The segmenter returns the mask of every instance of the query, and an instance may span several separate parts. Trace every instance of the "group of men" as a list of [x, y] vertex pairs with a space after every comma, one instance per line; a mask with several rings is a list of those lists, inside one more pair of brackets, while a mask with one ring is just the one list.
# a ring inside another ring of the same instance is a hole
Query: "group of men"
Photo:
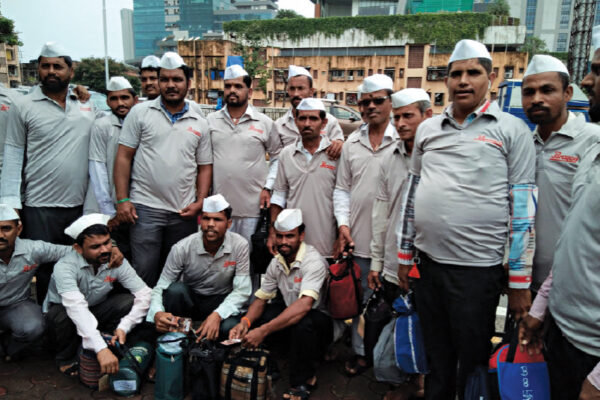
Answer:
[[[509, 312], [521, 322], [520, 343], [530, 351], [540, 351], [542, 321], [549, 310], [545, 340], [554, 399], [599, 398], [600, 390], [600, 338], [596, 328], [600, 283], [594, 272], [600, 258], [600, 230], [596, 219], [600, 181], [600, 128], [566, 109], [573, 92], [565, 66], [552, 56], [534, 55], [525, 73], [522, 88], [523, 109], [536, 128], [533, 134], [522, 120], [503, 112], [487, 95], [495, 76], [490, 55], [483, 43], [461, 39], [450, 56], [445, 81], [452, 104], [440, 115], [433, 116], [429, 94], [420, 88], [395, 91], [392, 79], [379, 73], [365, 78], [359, 89], [359, 106], [364, 123], [345, 139], [339, 124], [315, 95], [311, 73], [306, 68], [290, 65], [287, 86], [292, 108], [275, 122], [249, 104], [253, 78], [239, 65], [228, 66], [224, 75], [224, 108], [205, 117], [197, 104], [186, 99], [192, 71], [176, 53], [144, 58], [140, 70], [144, 100], [141, 104], [127, 79], [113, 76], [107, 87], [108, 116], [76, 98], [68, 87], [73, 74], [72, 60], [58, 43], [45, 44], [38, 60], [39, 85], [27, 96], [0, 98], [4, 149], [0, 183], [0, 323], [5, 360], [16, 359], [47, 330], [55, 344], [57, 366], [67, 375], [76, 374], [79, 339], [83, 348], [95, 352], [103, 373], [117, 372], [119, 362], [108, 346], [177, 329], [180, 316], [201, 322], [195, 333], [204, 339], [240, 339], [245, 347], [284, 341], [290, 354], [290, 389], [283, 398], [307, 398], [317, 385], [315, 363], [327, 353], [335, 327], [325, 304], [328, 264], [350, 251], [360, 268], [365, 299], [374, 291], [383, 291], [386, 303], [413, 289], [422, 326], [429, 370], [420, 389], [418, 376], [407, 377], [427, 399], [463, 399], [466, 382], [475, 368], [488, 363], [499, 296], [507, 288]], [[257, 227], [261, 208], [269, 209], [271, 224], [267, 246], [274, 256], [260, 282], [253, 279], [249, 239]], [[372, 365], [372, 350], [364, 347], [359, 317], [352, 319], [352, 358], [344, 365], [347, 375], [356, 376]], [[581, 84], [590, 91], [592, 121], [600, 117], [600, 32], [595, 32], [595, 53], [590, 73]], [[42, 308], [29, 299], [29, 285], [35, 273], [37, 298]], [[402, 398], [402, 387], [387, 394], [387, 399]], [[415, 265], [420, 278], [411, 280], [408, 273]]]

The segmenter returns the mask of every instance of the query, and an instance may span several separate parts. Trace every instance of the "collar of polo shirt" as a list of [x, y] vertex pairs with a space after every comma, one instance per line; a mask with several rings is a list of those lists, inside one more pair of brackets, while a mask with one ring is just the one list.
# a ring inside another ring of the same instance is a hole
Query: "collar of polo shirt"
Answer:
[[296, 267], [300, 263], [301, 263], [305, 255], [306, 251], [306, 246], [304, 240], [300, 245], [298, 250], [294, 261], [288, 266], [284, 257], [279, 254], [278, 253], [275, 257], [279, 263], [283, 268], [286, 275], [290, 274], [292, 268]]

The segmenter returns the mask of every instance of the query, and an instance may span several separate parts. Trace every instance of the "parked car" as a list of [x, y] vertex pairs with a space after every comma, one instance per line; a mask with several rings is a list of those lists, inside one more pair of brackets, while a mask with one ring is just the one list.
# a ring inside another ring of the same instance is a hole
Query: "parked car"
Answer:
[[335, 100], [321, 99], [325, 106], [327, 111], [332, 115], [338, 119], [344, 135], [344, 138], [346, 138], [362, 124], [362, 120], [359, 112], [349, 107], [341, 105]]

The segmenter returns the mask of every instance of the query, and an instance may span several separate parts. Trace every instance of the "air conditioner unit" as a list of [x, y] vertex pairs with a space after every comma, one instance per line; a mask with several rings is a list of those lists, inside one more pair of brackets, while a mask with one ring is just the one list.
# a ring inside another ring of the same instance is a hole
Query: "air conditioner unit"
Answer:
[[354, 80], [354, 76], [348, 76], [347, 80], [349, 81], [353, 81]]
[[513, 77], [513, 71], [506, 71], [504, 74], [504, 78], [507, 79], [512, 79]]

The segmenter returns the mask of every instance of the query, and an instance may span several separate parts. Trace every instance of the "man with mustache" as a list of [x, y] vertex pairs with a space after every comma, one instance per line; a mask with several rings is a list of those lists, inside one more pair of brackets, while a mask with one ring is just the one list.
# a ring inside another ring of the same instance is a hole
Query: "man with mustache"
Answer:
[[[88, 158], [90, 131], [97, 111], [90, 102], [81, 103], [68, 88], [74, 73], [73, 63], [66, 50], [58, 43], [48, 42], [43, 47], [38, 60], [38, 72], [41, 85], [34, 88], [32, 92], [15, 102], [9, 116], [0, 189], [2, 202], [20, 210], [23, 226], [23, 237], [59, 244], [72, 244], [71, 240], [63, 234], [65, 228], [82, 214], [88, 188]], [[38, 302], [43, 301], [52, 271], [53, 264], [42, 264], [38, 269], [36, 275]], [[23, 206], [21, 200], [22, 187], [24, 191]]]
[[[77, 219], [64, 232], [75, 240], [73, 247], [76, 251], [68, 254], [57, 262], [43, 307], [56, 350], [55, 360], [60, 370], [67, 375], [75, 373], [77, 366], [77, 350], [80, 344], [85, 349], [95, 352], [101, 369], [101, 373], [114, 373], [118, 371], [118, 359], [107, 346], [100, 332], [112, 333], [112, 345], [117, 341], [121, 344], [125, 343], [129, 335], [129, 343], [135, 343], [134, 337], [141, 335], [142, 329], [132, 330], [143, 321], [149, 306], [151, 290], [136, 273], [127, 260], [118, 268], [109, 268], [108, 263], [112, 250], [112, 244], [107, 223], [110, 217], [102, 214], [88, 214]], [[130, 292], [114, 291], [114, 283], [118, 283]]]
[[152, 302], [147, 317], [147, 321], [155, 324], [156, 330], [164, 332], [177, 326], [177, 319], [181, 317], [191, 318], [195, 321], [203, 321], [197, 331], [198, 341], [204, 338], [211, 340], [227, 337], [229, 330], [239, 322], [239, 315], [251, 294], [251, 282], [249, 274], [249, 246], [247, 240], [238, 234], [230, 231], [232, 208], [222, 195], [219, 194], [205, 198], [200, 221], [201, 231], [189, 236], [173, 246], [159, 280], [152, 292]]
[[133, 108], [126, 118], [121, 132], [114, 170], [114, 177], [117, 205], [117, 221], [132, 224], [130, 228], [130, 243], [134, 268], [149, 286], [155, 285], [171, 247], [185, 237], [197, 231], [197, 214], [202, 210], [202, 202], [210, 189], [212, 177], [212, 152], [208, 126], [204, 117], [190, 107], [186, 97], [191, 81], [191, 70], [177, 53], [167, 52], [161, 57], [159, 76], [160, 96], [153, 100], [139, 104]]
[[[314, 97], [315, 93], [313, 86], [313, 79], [309, 71], [300, 66], [290, 65], [288, 71], [287, 94], [290, 99], [291, 107], [286, 114], [275, 121], [273, 128], [279, 136], [284, 146], [294, 143], [300, 138], [301, 134], [298, 127], [295, 122], [295, 117], [298, 106], [302, 99]], [[330, 144], [326, 152], [331, 159], [336, 160], [339, 158], [344, 140], [343, 133], [339, 123], [335, 117], [326, 112], [326, 119], [327, 123], [323, 128], [321, 133], [329, 138]]]
[[[331, 142], [328, 136], [319, 134], [328, 123], [326, 111], [321, 99], [305, 98], [297, 105], [295, 123], [301, 135], [296, 142], [285, 147], [280, 156], [277, 176], [271, 201], [271, 221], [276, 220], [278, 214], [287, 207], [301, 209], [306, 221], [305, 242], [315, 247], [323, 257], [332, 259], [336, 234], [336, 227], [333, 212], [333, 197], [337, 168], [337, 160], [331, 160], [327, 154]], [[275, 230], [271, 227], [268, 246], [275, 256]]]
[[158, 72], [160, 68], [160, 59], [153, 55], [149, 55], [142, 60], [139, 71], [141, 84], [142, 95], [148, 99], [146, 100], [155, 100], [160, 94], [160, 90], [158, 82]]
[[116, 197], [114, 186], [113, 173], [119, 138], [124, 120], [131, 109], [137, 102], [138, 97], [128, 80], [120, 76], [111, 78], [107, 87], [107, 103], [111, 110], [112, 114], [95, 121], [92, 127], [89, 154], [89, 162], [90, 184], [93, 189], [98, 208], [101, 213], [113, 217], [109, 222], [112, 237], [116, 240], [126, 258], [131, 259], [129, 240], [129, 229], [127, 224], [122, 224], [116, 218]]
[[[231, 65], [225, 70], [224, 81], [224, 93], [226, 106], [216, 112], [209, 114], [208, 120], [214, 155], [214, 192], [222, 194], [231, 203], [233, 211], [231, 231], [238, 233], [248, 240], [255, 231], [258, 223], [260, 207], [270, 207], [270, 195], [277, 172], [278, 156], [282, 146], [279, 136], [272, 129], [273, 121], [267, 116], [259, 112], [248, 103], [252, 93], [252, 79], [240, 65]], [[268, 152], [270, 163], [265, 161]]]
[[592, 44], [591, 42], [592, 51], [591, 70], [582, 80], [580, 84], [581, 88], [586, 92], [589, 98], [589, 104], [590, 108], [588, 112], [591, 121], [596, 123], [600, 122], [600, 25], [599, 25], [592, 28]]
[[268, 267], [260, 288], [255, 294], [255, 298], [244, 317], [229, 333], [229, 339], [242, 339], [242, 346], [256, 348], [266, 340], [269, 344], [280, 343], [290, 350], [290, 389], [283, 397], [290, 399], [307, 399], [317, 385], [316, 363], [325, 353], [333, 338], [333, 323], [327, 312], [324, 302], [324, 292], [328, 268], [327, 262], [314, 247], [304, 242], [305, 228], [300, 209], [284, 209], [278, 216], [274, 224], [278, 254], [272, 260]]
[[[393, 81], [387, 75], [375, 74], [365, 79], [363, 83], [360, 103], [367, 123], [350, 135], [344, 144], [338, 167], [337, 179], [333, 195], [334, 203], [334, 213], [337, 220], [339, 234], [337, 254], [343, 252], [346, 245], [353, 249], [354, 258], [361, 269], [361, 279], [366, 299], [372, 293], [367, 284], [367, 276], [370, 270], [370, 246], [372, 230], [371, 220], [373, 203], [373, 196], [377, 191], [381, 162], [385, 155], [394, 151], [399, 135], [389, 121], [392, 108]], [[369, 366], [368, 359], [365, 355], [362, 337], [358, 333], [359, 317], [353, 319], [352, 344], [355, 356], [345, 367], [347, 375], [353, 376], [361, 373]]]
[[466, 378], [479, 366], [487, 366], [494, 332], [496, 308], [506, 281], [502, 263], [507, 239], [509, 243], [508, 300], [509, 308], [517, 320], [526, 314], [531, 302], [530, 286], [531, 274], [528, 256], [532, 254], [536, 196], [535, 175], [535, 150], [529, 129], [523, 121], [500, 110], [497, 103], [488, 101], [486, 94], [496, 76], [492, 71], [492, 59], [484, 44], [466, 39], [457, 43], [450, 57], [445, 81], [452, 104], [440, 115], [430, 118], [419, 126], [414, 142], [408, 179], [402, 192], [400, 221], [397, 230], [399, 281], [405, 280], [408, 269], [417, 261], [420, 276], [415, 285], [416, 306], [421, 321], [430, 372], [425, 379], [425, 399], [451, 399], [464, 397]]
[[592, 145], [600, 140], [600, 127], [593, 124], [586, 123], [584, 119], [569, 111], [566, 106], [573, 93], [573, 89], [569, 82], [569, 72], [560, 60], [548, 55], [534, 55], [524, 75], [522, 85], [522, 105], [529, 120], [536, 125], [533, 136], [537, 154], [536, 182], [539, 192], [536, 221], [536, 244], [533, 262], [533, 276], [531, 288], [536, 293], [549, 273], [553, 263], [554, 253], [564, 219], [572, 203], [571, 190], [574, 176], [583, 155]]

